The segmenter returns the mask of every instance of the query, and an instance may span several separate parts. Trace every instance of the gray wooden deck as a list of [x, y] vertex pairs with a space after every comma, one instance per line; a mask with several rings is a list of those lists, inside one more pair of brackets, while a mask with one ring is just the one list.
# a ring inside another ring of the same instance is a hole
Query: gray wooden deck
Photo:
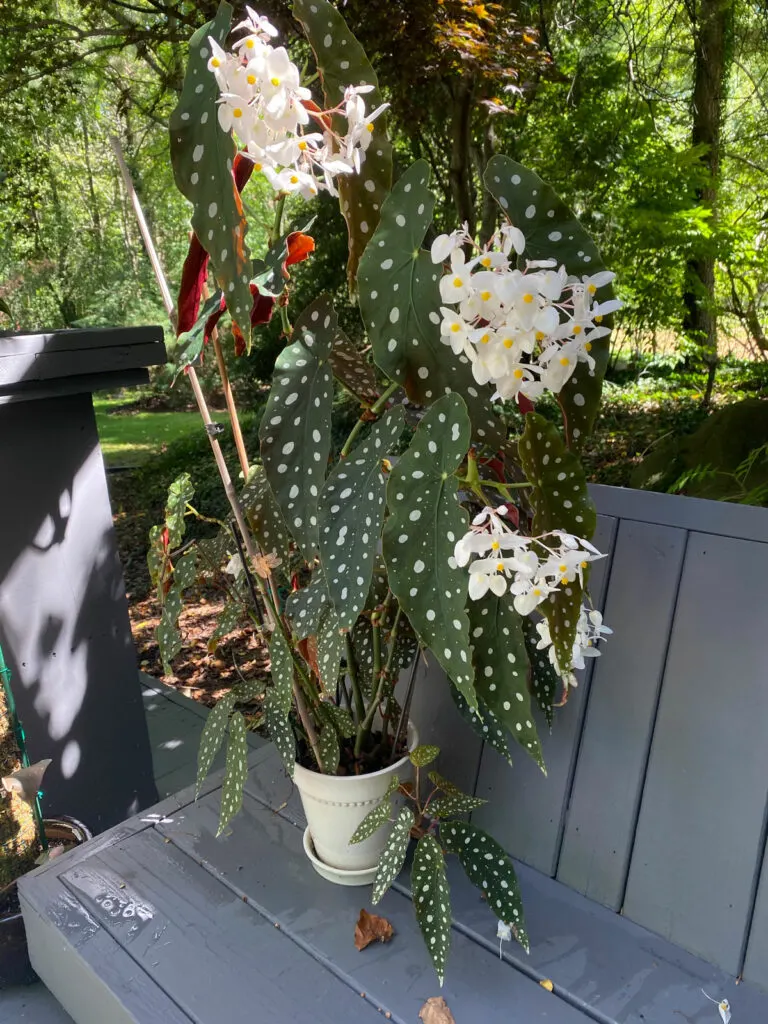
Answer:
[[[186, 698], [161, 682], [142, 673], [142, 694], [152, 753], [155, 782], [161, 799], [192, 785], [195, 779], [198, 741], [208, 710], [195, 701]], [[0, 1024], [71, 1024], [71, 1019], [42, 982], [33, 985], [6, 990], [0, 993]], [[262, 742], [255, 735], [248, 738], [255, 750]]]

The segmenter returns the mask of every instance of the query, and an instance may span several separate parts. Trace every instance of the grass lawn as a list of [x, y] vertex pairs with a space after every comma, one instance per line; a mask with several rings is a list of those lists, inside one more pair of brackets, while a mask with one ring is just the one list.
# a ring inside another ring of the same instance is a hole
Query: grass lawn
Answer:
[[[145, 462], [152, 456], [164, 451], [168, 444], [178, 439], [203, 430], [199, 414], [191, 411], [171, 412], [146, 411], [138, 407], [134, 410], [130, 407], [140, 399], [138, 395], [133, 402], [131, 396], [93, 396], [97, 424], [101, 445], [107, 464], [115, 466], [136, 466]], [[226, 414], [212, 414], [216, 421], [225, 422], [228, 418]]]

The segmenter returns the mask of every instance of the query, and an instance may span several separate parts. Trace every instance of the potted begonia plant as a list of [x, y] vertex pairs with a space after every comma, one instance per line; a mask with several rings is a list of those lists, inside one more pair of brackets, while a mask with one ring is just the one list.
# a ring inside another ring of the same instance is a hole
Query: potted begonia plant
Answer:
[[[428, 164], [418, 160], [392, 184], [392, 151], [385, 129], [386, 109], [373, 69], [339, 12], [328, 0], [295, 0], [294, 13], [313, 51], [321, 88], [311, 93], [268, 20], [251, 10], [233, 29], [228, 4], [192, 38], [183, 95], [169, 125], [175, 180], [193, 206], [191, 243], [178, 302], [176, 367], [187, 375], [203, 414], [234, 517], [216, 536], [194, 544], [182, 542], [194, 492], [186, 473], [170, 488], [165, 524], [152, 529], [149, 562], [163, 608], [157, 639], [167, 667], [183, 645], [178, 622], [185, 591], [200, 577], [220, 580], [228, 596], [211, 645], [245, 621], [264, 634], [271, 655], [271, 675], [256, 722], [267, 730], [301, 794], [308, 822], [304, 846], [318, 872], [345, 884], [373, 881], [376, 902], [398, 875], [414, 838], [412, 881], [416, 916], [437, 972], [443, 978], [452, 921], [444, 858], [455, 853], [501, 923], [527, 948], [523, 908], [512, 862], [497, 842], [465, 819], [481, 802], [429, 768], [440, 752], [419, 742], [409, 712], [418, 658], [434, 659], [467, 722], [506, 757], [510, 737], [544, 768], [531, 700], [551, 715], [608, 629], [588, 600], [589, 565], [601, 555], [590, 542], [596, 519], [577, 452], [594, 423], [608, 354], [610, 315], [619, 305], [597, 248], [571, 211], [534, 172], [499, 154], [488, 162], [483, 183], [498, 204], [499, 228], [482, 246], [464, 227], [438, 236], [425, 248], [434, 206]], [[284, 335], [260, 429], [260, 461], [239, 493], [228, 471], [194, 369], [225, 313], [244, 358], [274, 310], [281, 315]], [[349, 234], [348, 276], [371, 351], [366, 356], [342, 333], [329, 296], [321, 295], [291, 323], [289, 266], [309, 255], [315, 244], [305, 231], [282, 232], [283, 200], [294, 191], [311, 200], [322, 188], [338, 196]], [[220, 825], [223, 830], [243, 804], [250, 702], [264, 685], [244, 677], [211, 711], [202, 737], [198, 773], [204, 778], [226, 736], [227, 752]], [[275, 220], [269, 252], [251, 259], [240, 192], [252, 174], [262, 174], [275, 191]], [[338, 386], [358, 399], [360, 415], [340, 449], [332, 443], [333, 399]], [[556, 396], [563, 427], [534, 411], [545, 392]], [[210, 269], [218, 290], [204, 303], [201, 294]], [[513, 428], [512, 406], [525, 414], [523, 431]]]

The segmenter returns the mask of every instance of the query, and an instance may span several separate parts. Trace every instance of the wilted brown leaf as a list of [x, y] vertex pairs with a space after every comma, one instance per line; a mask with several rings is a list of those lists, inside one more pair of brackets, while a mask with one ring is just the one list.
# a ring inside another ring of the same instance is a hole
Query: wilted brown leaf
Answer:
[[423, 1024], [456, 1024], [455, 1019], [451, 1011], [443, 997], [432, 997], [425, 1002], [419, 1013], [419, 1017], [423, 1022]]
[[388, 920], [380, 916], [370, 913], [362, 908], [355, 929], [354, 942], [357, 949], [361, 951], [374, 941], [386, 942], [390, 941], [393, 935], [393, 928]]

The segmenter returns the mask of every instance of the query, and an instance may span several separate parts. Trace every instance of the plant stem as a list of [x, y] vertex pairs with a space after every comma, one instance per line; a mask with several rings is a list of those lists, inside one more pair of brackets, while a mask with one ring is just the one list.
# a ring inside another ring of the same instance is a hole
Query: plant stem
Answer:
[[233, 522], [231, 529], [242, 565], [260, 627], [264, 630], [264, 620], [253, 577], [250, 567], [243, 548], [241, 539], [237, 528], [237, 524]]
[[319, 753], [317, 734], [304, 702], [303, 696], [297, 684], [294, 679], [293, 686], [293, 692], [298, 714], [307, 736], [311, 748], [319, 769], [323, 771], [322, 762]]
[[271, 248], [277, 243], [281, 235], [282, 229], [282, 220], [286, 198], [286, 193], [281, 193], [276, 200], [275, 205], [275, 215], [272, 228], [268, 238], [268, 247]]
[[230, 422], [237, 452], [243, 475], [243, 480], [247, 483], [249, 472], [249, 462], [239, 419], [238, 412], [225, 361], [223, 350], [219, 339], [218, 330], [214, 328], [212, 338], [225, 399], [230, 418]]
[[414, 659], [403, 705], [394, 738], [391, 757], [390, 764], [394, 761], [399, 743], [402, 736], [403, 729], [408, 717], [415, 681], [421, 649], [419, 648]]
[[[368, 738], [376, 711], [382, 701], [384, 688], [390, 672], [394, 656], [395, 636], [402, 612], [398, 606], [390, 635], [390, 647], [385, 667], [381, 671], [381, 634], [380, 619], [372, 620], [373, 634], [373, 681], [376, 688], [375, 693], [359, 729], [355, 745], [355, 755], [359, 756], [365, 743]], [[381, 616], [383, 619], [391, 595], [387, 596]]]
[[357, 717], [361, 723], [365, 716], [365, 707], [357, 673], [352, 646], [349, 634], [345, 634], [345, 645], [347, 665], [347, 669], [351, 683]]
[[400, 386], [397, 382], [392, 382], [370, 408], [366, 409], [364, 413], [355, 424], [346, 441], [340, 453], [340, 458], [346, 458], [350, 451], [353, 443], [364, 426], [369, 423], [378, 416], [391, 396]]

